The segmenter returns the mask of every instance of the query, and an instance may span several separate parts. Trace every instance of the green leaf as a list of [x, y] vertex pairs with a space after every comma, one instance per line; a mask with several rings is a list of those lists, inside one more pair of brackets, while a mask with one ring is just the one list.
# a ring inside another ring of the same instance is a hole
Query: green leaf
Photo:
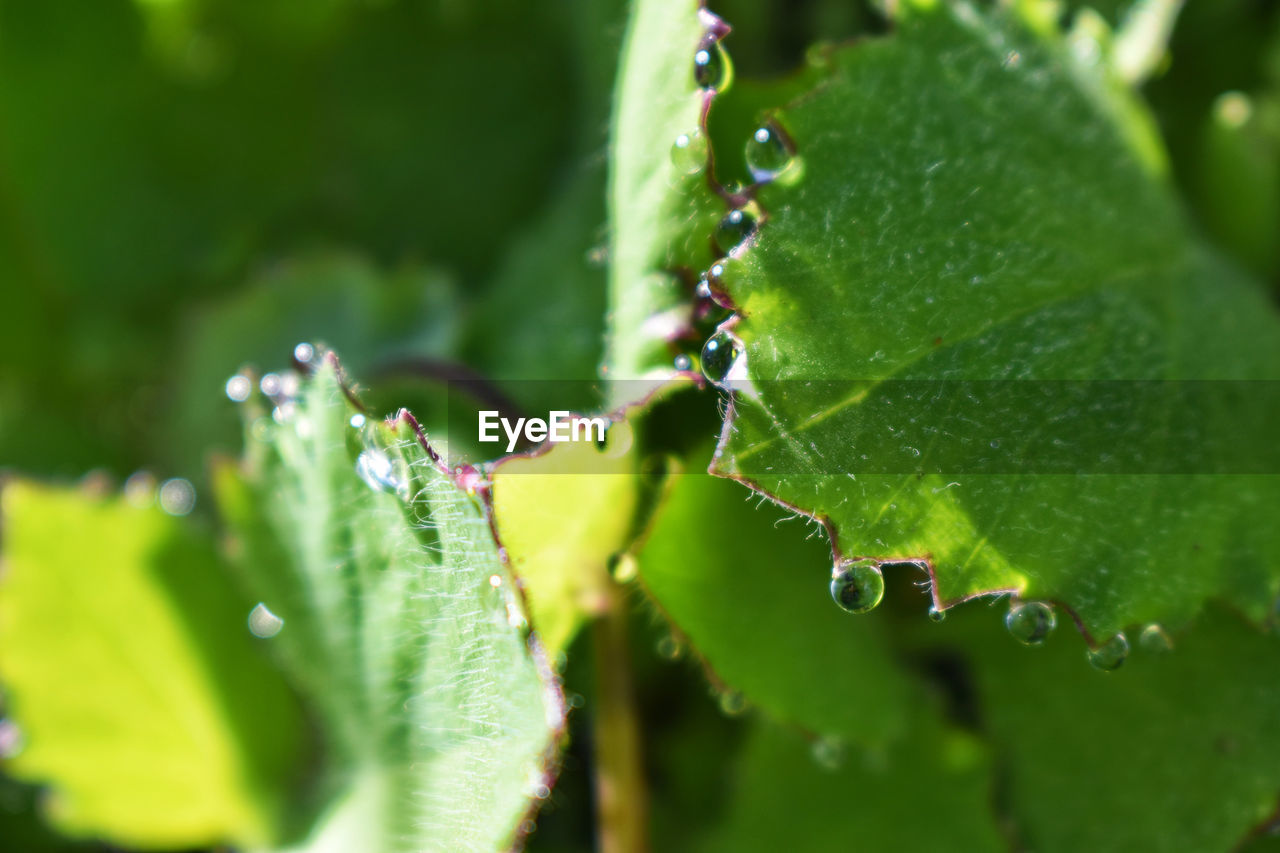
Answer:
[[191, 521], [168, 516], [157, 507], [135, 507], [125, 500], [16, 481], [4, 487], [4, 571], [0, 579], [0, 672], [24, 746], [4, 767], [19, 778], [52, 786], [47, 816], [61, 831], [141, 848], [185, 847], [232, 842], [260, 844], [276, 838], [294, 777], [304, 723], [292, 696], [244, 627], [249, 607], [234, 592], [213, 544]]
[[[1247, 380], [1280, 378], [1280, 321], [1259, 287], [1197, 245], [1174, 199], [1133, 150], [1134, 129], [1117, 126], [1111, 97], [1054, 39], [1030, 34], [1006, 13], [950, 3], [905, 10], [894, 35], [826, 55], [828, 79], [776, 115], [798, 149], [800, 177], [759, 187], [764, 225], [730, 260], [724, 284], [740, 311], [726, 326], [743, 341], [745, 361], [734, 368], [755, 386], [737, 393], [713, 468], [829, 523], [841, 555], [920, 561], [931, 566], [939, 606], [1001, 589], [1071, 607], [1094, 641], [1136, 622], [1187, 620], [1207, 598], [1221, 595], [1261, 619], [1280, 590], [1275, 527], [1267, 519], [1280, 494], [1274, 477], [1202, 475], [1184, 451], [1213, 457], [1265, 437], [1224, 404], [1205, 411], [1219, 429], [1216, 445], [1186, 447], [1154, 440], [1146, 446], [1187, 466], [1180, 475], [1092, 474], [1087, 466], [1049, 474], [937, 469], [940, 438], [978, 442], [1015, 466], [1042, 453], [1038, 430], [1051, 427], [1050, 412], [1022, 380]], [[1071, 437], [1084, 459], [1106, 458], [1117, 436], [1105, 419], [1115, 418], [1141, 442], [1157, 434], [1169, 411], [1131, 406], [1127, 390]], [[904, 384], [997, 379], [977, 426], [942, 405], [901, 414]], [[888, 472], [866, 466], [909, 451], [921, 459]]]
[[527, 595], [532, 623], [550, 656], [565, 651], [584, 619], [601, 613], [609, 607], [610, 561], [628, 546], [639, 490], [631, 427], [623, 421], [608, 428], [606, 447], [598, 450], [592, 442], [557, 444], [541, 455], [506, 457], [492, 467], [493, 504], [499, 537]]
[[272, 642], [318, 712], [331, 749], [330, 785], [342, 792], [310, 843], [312, 850], [336, 844], [353, 825], [363, 826], [362, 849], [381, 851], [432, 849], [492, 850], [513, 842], [522, 818], [545, 793], [563, 723], [563, 700], [540, 649], [526, 640], [526, 616], [513, 578], [498, 551], [483, 494], [459, 488], [410, 415], [353, 427], [358, 411], [345, 394], [333, 355], [326, 355], [293, 401], [282, 401], [265, 441], [254, 445], [245, 478], [225, 468], [219, 476], [220, 497], [240, 536], [246, 570], [268, 610], [284, 622]]
[[1232, 848], [1274, 814], [1280, 783], [1280, 734], [1273, 723], [1280, 711], [1280, 641], [1220, 608], [1208, 608], [1190, 629], [1172, 633], [1172, 650], [1159, 651], [1159, 644], [1133, 636], [1132, 661], [1115, 673], [1099, 673], [1085, 663], [1077, 644], [1052, 636], [1043, 648], [1025, 649], [1012, 641], [983, 608], [922, 632], [959, 645], [972, 668], [975, 701], [1004, 777], [1004, 804], [1021, 847], [1043, 851], [1159, 849], [1213, 852]]
[[988, 808], [993, 789], [989, 756], [982, 743], [971, 734], [917, 716], [913, 721], [914, 735], [891, 750], [876, 752], [851, 751], [848, 755], [826, 752], [822, 744], [810, 744], [784, 729], [762, 723], [755, 725], [737, 769], [732, 796], [725, 813], [695, 848], [700, 851], [747, 851], [864, 849], [869, 850], [989, 851], [1008, 849]]
[[698, 269], [703, 269], [712, 261], [706, 239], [719, 215], [719, 206], [706, 187], [706, 168], [685, 168], [672, 158], [672, 147], [679, 136], [705, 139], [700, 129], [705, 94], [694, 80], [694, 56], [707, 34], [696, 0], [646, 0], [634, 4], [624, 44], [616, 91], [611, 144], [612, 154], [609, 193], [611, 310], [606, 368], [611, 377], [634, 378], [655, 372], [662, 376], [671, 373], [671, 339], [686, 332], [694, 320], [690, 301]]
[[817, 538], [800, 536], [801, 520], [757, 499], [734, 484], [704, 473], [673, 473], [652, 527], [637, 550], [640, 575], [647, 591], [707, 665], [720, 689], [740, 696], [775, 719], [803, 727], [817, 735], [865, 744], [883, 744], [905, 735], [906, 709], [919, 698], [890, 655], [883, 617], [852, 618], [833, 603], [828, 588], [830, 552]]

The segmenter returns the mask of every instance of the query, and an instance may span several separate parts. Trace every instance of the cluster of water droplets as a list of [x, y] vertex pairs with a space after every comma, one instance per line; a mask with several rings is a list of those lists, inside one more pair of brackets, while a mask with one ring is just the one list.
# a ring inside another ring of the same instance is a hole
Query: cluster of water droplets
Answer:
[[1090, 664], [1097, 669], [1104, 671], [1112, 671], [1119, 668], [1127, 658], [1130, 648], [1129, 642], [1124, 632], [1118, 632], [1095, 648], [1091, 648], [1087, 653], [1087, 658]]
[[156, 476], [145, 470], [139, 470], [130, 476], [123, 485], [123, 495], [128, 503], [137, 508], [147, 508], [157, 505], [166, 513], [173, 516], [186, 516], [195, 508], [197, 494], [194, 486], [188, 479], [177, 477], [158, 482]]

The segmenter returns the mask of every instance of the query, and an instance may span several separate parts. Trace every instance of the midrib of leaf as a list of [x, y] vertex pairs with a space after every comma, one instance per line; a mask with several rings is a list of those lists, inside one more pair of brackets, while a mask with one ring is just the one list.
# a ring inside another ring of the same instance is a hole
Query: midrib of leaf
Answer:
[[[761, 403], [762, 408], [772, 416], [779, 431], [778, 436], [764, 439], [734, 453], [732, 459], [735, 463], [744, 461], [766, 450], [779, 441], [786, 441], [794, 447], [799, 447], [797, 435], [819, 425], [830, 418], [864, 401], [883, 385], [897, 378], [946, 347], [952, 347], [975, 340], [989, 332], [1056, 305], [1069, 302], [1083, 294], [1127, 281], [1140, 282], [1148, 278], [1154, 283], [1160, 269], [1156, 267], [1135, 267], [1095, 281], [1091, 286], [1051, 295], [1041, 302], [1025, 306], [985, 325], [977, 327], [958, 338], [950, 338], [942, 348], [921, 349], [909, 359], [895, 366], [882, 377], [858, 382], [860, 388], [850, 395], [813, 415], [802, 420], [793, 428], [788, 429], [767, 404]], [[1166, 288], [1150, 287], [1151, 291], [1162, 295], [1167, 306], [1171, 292]], [[1167, 270], [1172, 271], [1175, 267], [1171, 265]], [[1165, 378], [1175, 378], [1166, 373]], [[1174, 367], [1170, 362], [1169, 371]]]

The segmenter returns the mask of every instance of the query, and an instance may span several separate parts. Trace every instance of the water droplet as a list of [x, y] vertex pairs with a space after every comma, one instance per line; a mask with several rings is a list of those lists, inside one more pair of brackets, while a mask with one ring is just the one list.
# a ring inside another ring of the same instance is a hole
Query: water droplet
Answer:
[[550, 795], [551, 791], [550, 787], [545, 784], [537, 784], [533, 789], [531, 793], [537, 800], [546, 800]]
[[847, 750], [843, 741], [834, 737], [821, 737], [812, 742], [811, 753], [814, 760], [820, 767], [830, 771], [839, 770], [845, 762]]
[[357, 413], [352, 415], [349, 422], [351, 427], [356, 429], [360, 429], [364, 427], [366, 423], [366, 416], [360, 413]]
[[674, 365], [675, 369], [682, 372], [691, 370], [692, 366], [692, 361], [689, 355], [683, 353], [676, 356], [674, 360]]
[[708, 278], [705, 276], [698, 280], [695, 290], [695, 296], [700, 299], [704, 300], [708, 300], [712, 299], [712, 290]]
[[297, 397], [301, 388], [301, 377], [297, 372], [289, 371], [281, 376], [280, 383], [280, 392], [281, 396], [291, 399]]
[[884, 591], [884, 579], [878, 563], [870, 558], [841, 562], [833, 570], [830, 586], [830, 592], [833, 599], [841, 608], [851, 613], [859, 614], [868, 612], [876, 607], [882, 599]]
[[359, 454], [356, 461], [356, 472], [364, 482], [376, 491], [398, 493], [404, 489], [405, 484], [397, 475], [392, 461], [383, 451], [376, 449], [366, 449]]
[[281, 391], [281, 379], [279, 375], [275, 373], [267, 373], [260, 379], [260, 388], [263, 394], [267, 396], [272, 397], [279, 395]]
[[728, 375], [740, 351], [737, 339], [727, 332], [721, 330], [711, 337], [705, 344], [701, 353], [701, 369], [708, 380], [715, 384], [721, 384]]
[[294, 353], [294, 359], [301, 364], [307, 364], [311, 362], [315, 355], [315, 350], [312, 344], [305, 342], [301, 342], [295, 346]]
[[1090, 664], [1101, 671], [1112, 671], [1120, 667], [1127, 657], [1129, 650], [1129, 643], [1125, 634], [1121, 632], [1113, 636], [1096, 649], [1090, 649], [1087, 653], [1087, 657]]
[[298, 407], [296, 403], [289, 399], [272, 409], [272, 419], [275, 423], [283, 425], [291, 421], [297, 413]]
[[1151, 623], [1144, 627], [1139, 637], [1139, 646], [1148, 653], [1161, 654], [1172, 651], [1174, 647], [1173, 641], [1169, 634], [1158, 623]]
[[615, 581], [620, 584], [626, 584], [636, 579], [639, 573], [638, 562], [633, 554], [628, 551], [617, 556], [612, 569], [612, 575]]
[[699, 129], [689, 133], [683, 133], [677, 136], [672, 145], [671, 154], [672, 163], [680, 174], [691, 175], [699, 173], [705, 168], [708, 157], [708, 145], [705, 137]]
[[754, 235], [757, 223], [756, 217], [748, 210], [743, 208], [739, 208], [731, 211], [724, 216], [716, 227], [714, 238], [715, 243], [720, 253], [727, 255], [739, 248]]
[[1012, 636], [1024, 645], [1033, 646], [1042, 644], [1056, 626], [1056, 616], [1051, 606], [1046, 603], [1037, 601], [1013, 602], [1005, 618], [1005, 625]]
[[694, 55], [694, 78], [697, 85], [704, 90], [719, 90], [725, 87], [727, 80], [728, 62], [723, 50], [718, 41], [714, 40], [705, 40]]
[[503, 581], [500, 575], [495, 574], [490, 576], [489, 580], [490, 586], [496, 589], [502, 586]]
[[184, 516], [190, 513], [194, 507], [196, 500], [196, 495], [194, 487], [188, 480], [180, 478], [172, 478], [161, 484], [158, 494], [160, 506], [164, 512], [174, 516]]
[[1214, 117], [1219, 122], [1229, 128], [1237, 129], [1247, 124], [1252, 116], [1254, 111], [1253, 104], [1248, 95], [1238, 91], [1228, 91], [1219, 96], [1213, 106]]
[[748, 709], [748, 704], [745, 698], [740, 692], [733, 690], [726, 690], [719, 693], [717, 697], [717, 701], [721, 710], [725, 715], [733, 717], [742, 715]]
[[655, 649], [658, 655], [668, 661], [675, 661], [680, 659], [683, 655], [683, 647], [679, 640], [670, 634], [659, 639], [656, 644]]
[[156, 479], [151, 473], [144, 470], [139, 470], [130, 476], [124, 483], [123, 490], [124, 495], [129, 504], [140, 509], [150, 507], [154, 502], [156, 495]]
[[522, 630], [528, 628], [529, 624], [520, 606], [514, 601], [508, 601], [506, 604], [506, 613], [508, 625], [513, 628]]
[[252, 383], [248, 377], [242, 374], [236, 374], [228, 379], [225, 386], [225, 392], [228, 398], [234, 402], [243, 402], [248, 399], [252, 391]]
[[939, 609], [935, 606], [930, 606], [928, 613], [929, 619], [934, 622], [943, 622], [946, 618], [946, 614], [945, 610]]
[[757, 129], [747, 143], [745, 155], [747, 165], [755, 181], [762, 183], [774, 181], [789, 171], [796, 161], [794, 146], [788, 134], [775, 122], [771, 122]]
[[0, 719], [0, 759], [10, 759], [16, 757], [21, 751], [24, 745], [24, 739], [18, 725], [9, 719]]
[[284, 625], [284, 620], [275, 614], [260, 601], [251, 611], [248, 617], [248, 628], [255, 637], [266, 639], [272, 638], [279, 634]]

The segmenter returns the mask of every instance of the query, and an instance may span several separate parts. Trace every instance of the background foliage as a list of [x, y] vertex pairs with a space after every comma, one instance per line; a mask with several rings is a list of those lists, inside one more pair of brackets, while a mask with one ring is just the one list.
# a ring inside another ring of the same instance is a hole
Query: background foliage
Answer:
[[[1269, 378], [1280, 369], [1280, 8], [1262, 0], [1189, 0], [1166, 35], [1160, 3], [722, 2], [712, 8], [733, 26], [720, 92], [700, 89], [691, 63], [708, 25], [693, 2], [350, 0], [298, 3], [209, 0], [0, 0], [0, 537], [0, 848], [491, 849], [526, 842], [533, 849], [837, 849], [1261, 849], [1274, 842], [1280, 771], [1275, 477], [1128, 485], [1011, 481], [956, 498], [944, 482], [778, 476], [812, 460], [773, 440], [834, 403], [818, 394], [738, 403], [719, 449], [724, 399], [674, 372], [728, 314], [693, 295], [697, 279], [725, 251], [716, 223], [741, 203], [764, 223], [715, 287], [735, 307], [752, 378], [1046, 377], [1084, 363], [1086, 377]], [[595, 448], [564, 447], [482, 471], [443, 468], [435, 456], [494, 457], [457, 426], [478, 405], [596, 410], [641, 399]], [[936, 557], [932, 576], [906, 562], [885, 566], [884, 603], [866, 616], [840, 612], [826, 591], [834, 553]], [[954, 607], [940, 625], [925, 614], [977, 593], [1011, 589], [1061, 605], [1045, 646], [1025, 649], [1008, 636], [1001, 597]], [[796, 142], [794, 171], [755, 188], [748, 138], [771, 118]], [[806, 434], [829, 471], [852, 469], [851, 438], [876, 425], [862, 409]], [[1089, 668], [1085, 652], [1123, 629], [1134, 649], [1116, 673]], [[240, 370], [254, 386], [266, 372], [300, 386], [231, 405], [226, 381]], [[843, 551], [818, 528], [707, 467], [833, 520]], [[654, 397], [593, 381], [645, 375], [668, 386]]]

